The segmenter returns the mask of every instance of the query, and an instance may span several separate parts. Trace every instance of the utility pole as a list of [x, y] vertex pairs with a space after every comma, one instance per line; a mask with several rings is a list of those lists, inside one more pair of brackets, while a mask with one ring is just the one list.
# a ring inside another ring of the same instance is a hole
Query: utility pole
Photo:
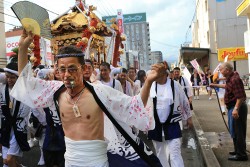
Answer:
[[0, 68], [1, 68], [5, 67], [7, 63], [6, 52], [6, 43], [5, 30], [4, 11], [4, 5], [3, 0], [0, 0], [0, 5], [3, 6], [3, 8], [0, 8], [0, 21], [3, 21], [1, 22], [0, 23], [0, 44], [1, 42], [0, 49]]

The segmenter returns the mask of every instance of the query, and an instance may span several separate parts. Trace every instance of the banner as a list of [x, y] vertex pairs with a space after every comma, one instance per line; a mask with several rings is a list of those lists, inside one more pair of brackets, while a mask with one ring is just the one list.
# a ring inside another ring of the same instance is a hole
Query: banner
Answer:
[[195, 59], [191, 61], [190, 60], [191, 65], [196, 69], [199, 74], [204, 74], [205, 75], [203, 71], [199, 65], [196, 59]]
[[117, 12], [117, 19], [118, 29], [121, 34], [124, 33], [123, 18], [123, 14], [121, 9], [118, 9]]
[[190, 85], [192, 85], [190, 78], [191, 78], [191, 75], [189, 71], [185, 66], [183, 70], [182, 73], [183, 71], [183, 76], [188, 80]]
[[218, 70], [219, 72], [219, 68], [221, 64], [220, 62], [214, 70], [213, 73], [214, 75]]
[[248, 60], [248, 54], [245, 53], [245, 48], [243, 47], [237, 47], [235, 48], [224, 48], [218, 49], [218, 61], [225, 61], [225, 59], [228, 55], [227, 61], [231, 61], [244, 60]]

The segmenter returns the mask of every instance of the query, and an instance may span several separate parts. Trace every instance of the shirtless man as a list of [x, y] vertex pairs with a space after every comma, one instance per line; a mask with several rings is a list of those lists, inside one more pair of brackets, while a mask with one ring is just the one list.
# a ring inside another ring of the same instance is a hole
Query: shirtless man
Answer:
[[[129, 126], [134, 126], [143, 131], [147, 131], [154, 128], [154, 121], [151, 119], [152, 113], [149, 108], [145, 108], [149, 96], [149, 92], [152, 82], [163, 75], [165, 70], [164, 65], [152, 65], [152, 71], [148, 76], [141, 91], [140, 95], [132, 97], [127, 96], [120, 92], [101, 84], [91, 85], [83, 81], [84, 59], [82, 52], [74, 47], [66, 47], [62, 48], [57, 56], [58, 62], [58, 70], [63, 83], [59, 81], [44, 81], [30, 77], [30, 69], [27, 63], [27, 51], [29, 46], [33, 39], [33, 34], [24, 31], [19, 42], [19, 68], [19, 73], [22, 73], [18, 81], [19, 85], [12, 91], [12, 95], [35, 108], [44, 107], [48, 107], [56, 114], [54, 105], [58, 104], [58, 106], [65, 136], [66, 149], [65, 158], [65, 166], [80, 166], [99, 167], [104, 167], [108, 166], [107, 151], [107, 147], [108, 143], [104, 140], [104, 115], [96, 100], [95, 94], [108, 110], [113, 117], [119, 121], [119, 124], [123, 124], [123, 128], [129, 131]], [[59, 93], [58, 103], [54, 103], [54, 94]], [[22, 86], [22, 91], [17, 87]]]

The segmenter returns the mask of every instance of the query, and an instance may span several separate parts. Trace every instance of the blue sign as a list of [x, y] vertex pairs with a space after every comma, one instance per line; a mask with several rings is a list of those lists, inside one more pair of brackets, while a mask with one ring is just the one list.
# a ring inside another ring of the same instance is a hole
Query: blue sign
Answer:
[[[137, 13], [135, 14], [123, 14], [123, 23], [127, 24], [126, 23], [142, 22], [146, 22], [146, 13]], [[107, 25], [113, 24], [111, 22], [111, 21], [114, 17], [116, 20], [117, 16], [115, 15], [113, 16], [106, 16], [102, 17], [102, 20], [105, 21]]]

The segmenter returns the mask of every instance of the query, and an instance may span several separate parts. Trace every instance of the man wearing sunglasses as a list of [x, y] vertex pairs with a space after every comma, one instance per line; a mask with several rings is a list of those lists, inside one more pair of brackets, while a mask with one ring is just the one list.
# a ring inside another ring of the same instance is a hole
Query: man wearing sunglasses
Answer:
[[[56, 57], [58, 69], [62, 82], [58, 81], [46, 81], [40, 80], [31, 76], [31, 70], [29, 65], [27, 65], [28, 60], [26, 55], [29, 46], [33, 39], [33, 35], [31, 32], [27, 33], [24, 31], [19, 42], [19, 72], [21, 76], [18, 81], [19, 86], [13, 88], [12, 95], [22, 101], [26, 104], [34, 108], [40, 108], [49, 107], [53, 115], [59, 115], [60, 120], [55, 119], [54, 124], [61, 120], [65, 136], [66, 149], [65, 158], [65, 166], [79, 166], [98, 167], [117, 166], [121, 167], [134, 165], [143, 167], [148, 165], [157, 167], [161, 165], [158, 159], [154, 156], [152, 151], [146, 149], [146, 152], [137, 149], [141, 146], [145, 151], [146, 146], [140, 143], [138, 139], [133, 135], [130, 127], [133, 126], [143, 131], [147, 131], [154, 128], [154, 123], [152, 111], [152, 106], [146, 106], [148, 101], [149, 93], [152, 82], [163, 75], [165, 70], [164, 66], [159, 64], [152, 66], [152, 72], [149, 74], [139, 95], [132, 97], [127, 96], [120, 92], [102, 84], [90, 84], [84, 81], [83, 82], [84, 59], [82, 51], [72, 46], [62, 47]], [[128, 143], [127, 139], [134, 143], [130, 139], [137, 141], [138, 148], [134, 145], [132, 146]], [[113, 127], [112, 123], [119, 127], [119, 132]], [[110, 118], [108, 119], [104, 116], [103, 111]], [[121, 158], [122, 156], [126, 158], [123, 161]], [[122, 149], [126, 145], [127, 149]], [[22, 87], [21, 91], [19, 87]]]

